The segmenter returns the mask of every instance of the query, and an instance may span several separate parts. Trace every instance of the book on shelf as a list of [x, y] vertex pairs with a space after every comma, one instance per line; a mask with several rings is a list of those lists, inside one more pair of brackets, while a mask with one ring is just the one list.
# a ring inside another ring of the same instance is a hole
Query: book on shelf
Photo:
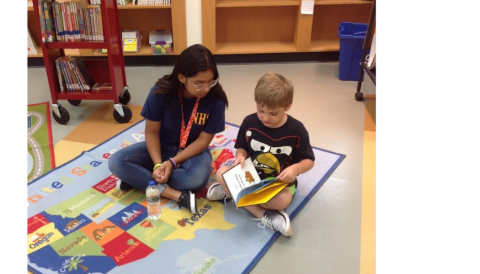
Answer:
[[58, 59], [55, 59], [55, 65], [56, 67], [59, 84], [60, 91], [63, 93], [66, 89], [67, 90], [65, 78], [62, 70], [60, 64], [60, 58], [56, 58]]
[[113, 90], [112, 85], [111, 83], [95, 83], [92, 88], [91, 90], [92, 92], [105, 91], [109, 91]]
[[[71, 78], [72, 75], [71, 75], [69, 70], [65, 63], [65, 58], [67, 57], [60, 57], [56, 59], [58, 62], [60, 70], [62, 74], [62, 78], [64, 79], [64, 84], [65, 88], [64, 91], [71, 91], [76, 90], [73, 86], [73, 81]], [[62, 85], [62, 81], [59, 76], [59, 84]]]
[[84, 60], [82, 56], [75, 58], [68, 56], [63, 56], [65, 57], [60, 57], [55, 60], [56, 69], [57, 71], [60, 90], [61, 92], [68, 91], [77, 91], [88, 92], [95, 85], [95, 81], [89, 72], [85, 64]]
[[288, 184], [281, 181], [274, 177], [268, 177], [262, 180], [256, 170], [251, 158], [246, 158], [244, 168], [241, 167], [240, 163], [222, 174], [225, 183], [237, 208], [252, 205], [266, 203], [288, 185]]
[[[117, 0], [117, 5], [120, 6], [124, 6], [133, 1], [131, 0]], [[93, 5], [99, 5], [101, 4], [101, 0], [90, 0], [90, 4]]]
[[117, 0], [117, 5], [122, 6], [124, 6], [131, 2], [131, 0]]
[[132, 3], [132, 5], [165, 5], [169, 5], [171, 4], [171, 0], [133, 0]]
[[31, 34], [29, 30], [27, 28], [28, 34], [27, 42], [28, 46], [28, 55], [36, 55], [37, 53], [37, 46], [35, 42], [31, 36]]
[[78, 68], [85, 86], [86, 91], [87, 90], [90, 90], [95, 84], [95, 82], [93, 78], [89, 72], [88, 69], [85, 64], [84, 59], [81, 55], [80, 57], [75, 58], [73, 61]]
[[85, 1], [61, 1], [39, 0], [38, 5], [39, 9], [40, 23], [42, 42], [45, 43], [58, 41], [67, 42], [102, 42], [105, 40], [101, 15], [101, 9], [98, 7], [87, 7]]
[[53, 16], [52, 7], [52, 2], [45, 1], [47, 2], [43, 2], [43, 7], [45, 24], [47, 39], [48, 42], [56, 42], [57, 40], [57, 33]]

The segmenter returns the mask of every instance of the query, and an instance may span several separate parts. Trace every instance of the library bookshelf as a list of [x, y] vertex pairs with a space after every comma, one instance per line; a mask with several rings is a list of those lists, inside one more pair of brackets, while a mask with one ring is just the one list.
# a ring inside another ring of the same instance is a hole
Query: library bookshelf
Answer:
[[[124, 53], [124, 57], [147, 56], [152, 56], [152, 58], [162, 58], [162, 55], [152, 55], [149, 40], [149, 32], [155, 30], [171, 30], [173, 39], [172, 44], [172, 51], [170, 55], [179, 55], [183, 50], [187, 48], [185, 0], [172, 0], [170, 5], [158, 5], [154, 6], [138, 5], [133, 5], [131, 2], [124, 6], [117, 5], [120, 31], [133, 30], [139, 30], [142, 38], [140, 52], [132, 52]], [[27, 8], [28, 16], [28, 27], [32, 35], [34, 40], [38, 46], [37, 55], [29, 55], [28, 58], [42, 57], [40, 46], [41, 39], [37, 29], [38, 22], [35, 18], [35, 13], [33, 8]], [[71, 49], [65, 49], [66, 54], [70, 56], [106, 56], [106, 53], [101, 53], [97, 50], [88, 48], [80, 49]], [[99, 7], [96, 5], [91, 5], [88, 0], [75, 0], [78, 1], [85, 1], [88, 8]]]
[[369, 17], [373, 1], [357, 0], [314, 0], [313, 14], [301, 14], [302, 0], [202, 0], [202, 43], [215, 54], [252, 54], [275, 53], [320, 52], [339, 51], [340, 43], [338, 36], [338, 29], [341, 22], [368, 23]]
[[[122, 48], [121, 35], [118, 19], [118, 12], [116, 0], [103, 0], [101, 3], [101, 13], [104, 37], [104, 42], [54, 42], [44, 43], [40, 41], [41, 50], [47, 75], [52, 101], [52, 115], [59, 124], [67, 124], [70, 118], [68, 111], [58, 103], [58, 100], [67, 100], [72, 106], [78, 106], [82, 100], [113, 100], [114, 104], [114, 108], [113, 115], [115, 120], [120, 123], [127, 123], [132, 117], [132, 113], [129, 107], [125, 106], [131, 99], [126, 82], [124, 60]], [[66, 56], [66, 50], [70, 49], [83, 50], [96, 50], [106, 48], [107, 52], [106, 58], [97, 58], [91, 59], [85, 58], [85, 64], [89, 73], [97, 83], [111, 83], [113, 90], [97, 92], [81, 91], [60, 91], [60, 85], [56, 67], [55, 60], [60, 57]], [[40, 21], [38, 2], [43, 0], [33, 0], [34, 7], [34, 13], [36, 22]], [[37, 23], [36, 35], [41, 34], [41, 27]]]

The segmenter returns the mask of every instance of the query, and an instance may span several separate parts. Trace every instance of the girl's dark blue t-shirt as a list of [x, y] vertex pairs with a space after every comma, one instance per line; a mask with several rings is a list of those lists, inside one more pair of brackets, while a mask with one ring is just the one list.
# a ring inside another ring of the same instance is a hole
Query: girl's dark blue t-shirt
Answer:
[[[161, 145], [167, 145], [180, 146], [181, 119], [182, 116], [179, 97], [175, 95], [170, 105], [167, 105], [164, 94], [153, 94], [156, 88], [155, 84], [151, 89], [140, 114], [145, 118], [152, 121], [161, 121], [160, 136]], [[198, 107], [187, 142], [186, 146], [195, 141], [202, 131], [209, 134], [215, 134], [225, 130], [225, 103], [220, 99], [214, 98], [210, 93], [200, 99]], [[190, 99], [182, 98], [185, 126], [187, 126], [197, 98]]]

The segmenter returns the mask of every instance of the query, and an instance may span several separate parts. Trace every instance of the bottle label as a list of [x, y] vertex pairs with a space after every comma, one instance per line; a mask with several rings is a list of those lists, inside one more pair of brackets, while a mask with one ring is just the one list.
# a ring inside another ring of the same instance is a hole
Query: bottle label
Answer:
[[148, 203], [155, 203], [160, 201], [160, 191], [157, 189], [156, 188], [152, 188], [152, 189], [147, 190], [146, 194], [146, 198]]

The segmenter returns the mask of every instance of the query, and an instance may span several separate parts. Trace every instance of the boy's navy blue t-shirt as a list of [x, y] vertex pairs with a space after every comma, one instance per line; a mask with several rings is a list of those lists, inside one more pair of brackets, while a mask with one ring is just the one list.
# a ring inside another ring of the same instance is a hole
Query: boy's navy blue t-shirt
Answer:
[[[152, 121], [161, 121], [160, 136], [160, 141], [162, 145], [167, 145], [180, 146], [181, 119], [182, 116], [179, 97], [175, 95], [170, 105], [167, 105], [164, 94], [152, 94], [156, 89], [155, 84], [151, 89], [140, 114], [145, 118]], [[200, 99], [198, 107], [186, 145], [187, 146], [197, 139], [197, 138], [202, 131], [211, 134], [215, 134], [225, 130], [225, 104], [222, 100], [215, 98], [209, 93], [206, 96]], [[183, 104], [184, 118], [185, 126], [187, 126], [197, 98], [190, 99], [182, 98]]]

